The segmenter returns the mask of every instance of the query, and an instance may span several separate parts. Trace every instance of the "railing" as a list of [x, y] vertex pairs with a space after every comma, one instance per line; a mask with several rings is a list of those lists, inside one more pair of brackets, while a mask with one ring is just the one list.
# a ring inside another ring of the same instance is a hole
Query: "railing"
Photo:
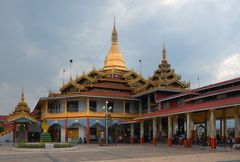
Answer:
[[[42, 120], [46, 119], [57, 118], [70, 118], [93, 117], [97, 117], [104, 118], [105, 116], [105, 112], [96, 112], [88, 111], [90, 112], [85, 111], [83, 112], [69, 112], [55, 113], [57, 114], [51, 113], [43, 113], [41, 117]], [[122, 118], [133, 119], [134, 117], [138, 117], [141, 115], [139, 114], [133, 114], [121, 112], [116, 113], [112, 112], [114, 113], [109, 112], [109, 114], [110, 114], [112, 118]]]
[[1, 137], [10, 133], [14, 130], [11, 129], [8, 129], [0, 133], [0, 137]]

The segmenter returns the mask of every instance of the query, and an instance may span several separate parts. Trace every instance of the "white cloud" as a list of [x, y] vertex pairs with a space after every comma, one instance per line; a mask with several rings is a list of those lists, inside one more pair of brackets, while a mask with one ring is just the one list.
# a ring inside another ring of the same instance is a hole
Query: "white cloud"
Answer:
[[217, 67], [216, 72], [216, 76], [215, 76], [217, 81], [222, 81], [228, 79], [229, 79], [240, 76], [240, 53], [235, 53], [230, 55], [221, 61]]

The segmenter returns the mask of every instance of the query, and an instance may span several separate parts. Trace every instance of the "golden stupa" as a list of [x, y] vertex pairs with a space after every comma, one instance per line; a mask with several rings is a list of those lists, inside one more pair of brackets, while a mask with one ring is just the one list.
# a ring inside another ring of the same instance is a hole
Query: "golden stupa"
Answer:
[[119, 70], [127, 70], [126, 66], [125, 65], [125, 61], [122, 54], [119, 49], [118, 46], [117, 37], [117, 33], [115, 25], [115, 21], [114, 20], [114, 25], [112, 33], [112, 45], [108, 53], [105, 58], [104, 65], [103, 71], [104, 70], [116, 69]]

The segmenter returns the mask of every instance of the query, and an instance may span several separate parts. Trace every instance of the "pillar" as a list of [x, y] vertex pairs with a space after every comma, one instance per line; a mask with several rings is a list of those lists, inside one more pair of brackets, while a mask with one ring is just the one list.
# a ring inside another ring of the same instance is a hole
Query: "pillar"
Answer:
[[206, 112], [206, 119], [207, 117], [206, 122], [207, 134], [206, 132], [207, 142], [209, 146], [211, 143], [210, 130], [210, 118], [208, 112]]
[[163, 118], [159, 117], [159, 124], [158, 137], [159, 141], [160, 140], [162, 136], [162, 119]]
[[123, 143], [126, 143], [126, 129], [127, 128], [123, 127], [122, 132], [122, 138], [123, 136], [122, 140], [123, 138]]
[[134, 123], [131, 123], [131, 138], [130, 136], [131, 139], [130, 140], [131, 144], [134, 144]]
[[148, 101], [147, 99], [148, 103], [148, 112], [151, 112], [151, 107], [150, 94], [148, 94], [147, 98], [148, 96]]
[[141, 121], [140, 124], [140, 144], [144, 144], [144, 121]]
[[186, 122], [187, 128], [187, 143], [186, 147], [191, 147], [192, 145], [192, 118], [191, 113], [187, 113], [187, 124]]
[[45, 112], [47, 115], [48, 111], [48, 100], [46, 100], [45, 103]]
[[222, 119], [220, 117], [219, 121], [220, 125], [220, 130], [219, 135], [222, 140], [223, 133], [222, 135], [223, 132], [222, 129], [223, 131]]
[[26, 136], [25, 137], [27, 143], [28, 141], [28, 137], [29, 127], [29, 123], [26, 123], [25, 126], [25, 130]]
[[227, 127], [226, 116], [226, 112], [225, 111], [227, 110], [223, 110], [222, 123], [222, 134], [221, 138], [223, 143], [227, 142]]
[[91, 119], [87, 118], [86, 129], [86, 140], [87, 144], [90, 144], [90, 120]]
[[210, 110], [210, 136], [211, 140], [210, 145], [212, 149], [216, 149], [216, 123], [215, 114], [214, 110]]
[[87, 97], [86, 100], [86, 111], [89, 116], [90, 111], [89, 102], [89, 97]]
[[66, 118], [67, 116], [67, 99], [64, 99], [64, 112]]
[[168, 116], [168, 147], [172, 147], [172, 116]]
[[142, 114], [142, 101], [140, 97], [139, 104], [139, 113], [141, 117]]
[[126, 107], [125, 103], [126, 103], [124, 99], [123, 101], [123, 113], [127, 112], [126, 111], [126, 108], [125, 105]]
[[65, 142], [68, 143], [68, 132], [67, 123], [67, 119], [65, 119], [65, 125], [64, 123], [65, 127], [64, 125], [65, 129]]
[[235, 143], [239, 143], [240, 142], [239, 139], [239, 119], [238, 112], [236, 112], [234, 116], [235, 122], [235, 141], [234, 139]]
[[156, 143], [156, 139], [157, 135], [156, 136], [157, 132], [156, 123], [156, 118], [153, 118], [153, 128], [152, 126], [153, 135], [152, 144], [155, 145], [156, 145], [157, 141]]
[[16, 141], [16, 123], [14, 123], [13, 126], [13, 143], [17, 142]]

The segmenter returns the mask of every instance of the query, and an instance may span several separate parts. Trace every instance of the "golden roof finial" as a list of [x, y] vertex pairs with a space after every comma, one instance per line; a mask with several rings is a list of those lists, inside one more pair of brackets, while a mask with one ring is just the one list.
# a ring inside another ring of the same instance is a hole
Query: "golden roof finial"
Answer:
[[24, 102], [24, 87], [22, 90], [21, 98], [21, 102]]
[[106, 57], [105, 56], [104, 67], [103, 69], [106, 70], [116, 69], [121, 70], [127, 70], [127, 69], [125, 65], [125, 61], [122, 54], [118, 48], [117, 42], [118, 40], [116, 27], [115, 20], [115, 16], [114, 19], [114, 24], [112, 32], [112, 45]]
[[117, 33], [115, 25], [116, 19], [115, 15], [114, 18], [114, 24], [112, 32], [112, 43], [117, 43]]
[[163, 36], [163, 42], [162, 55], [162, 61], [167, 61], [166, 47], [166, 41], [164, 35]]

